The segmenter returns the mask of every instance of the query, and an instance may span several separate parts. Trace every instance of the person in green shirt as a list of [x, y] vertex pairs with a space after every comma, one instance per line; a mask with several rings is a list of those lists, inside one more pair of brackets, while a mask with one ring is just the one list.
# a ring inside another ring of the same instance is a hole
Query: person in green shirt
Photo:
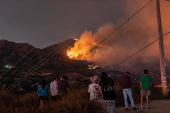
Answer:
[[141, 92], [140, 90], [141, 100], [141, 105], [140, 109], [143, 109], [143, 96], [146, 96], [146, 109], [148, 109], [149, 101], [149, 97], [151, 94], [151, 83], [152, 79], [151, 78], [148, 74], [148, 70], [144, 70], [144, 76], [143, 74], [140, 78], [140, 84]]

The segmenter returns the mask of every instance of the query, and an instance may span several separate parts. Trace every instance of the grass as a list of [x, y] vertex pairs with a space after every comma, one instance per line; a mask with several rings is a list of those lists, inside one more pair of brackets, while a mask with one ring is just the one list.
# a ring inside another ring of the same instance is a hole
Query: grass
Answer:
[[1, 112], [6, 113], [31, 113], [29, 112], [36, 113], [52, 113], [57, 111], [57, 113], [97, 113], [105, 113], [105, 111], [101, 106], [101, 105], [93, 101], [89, 101], [89, 94], [88, 94], [86, 89], [82, 89], [84, 90], [73, 90], [69, 91], [69, 95], [66, 97], [64, 97], [62, 101], [52, 102], [53, 101], [48, 101], [43, 109], [40, 109], [38, 108], [39, 104], [37, 94], [36, 92], [30, 93], [23, 95], [12, 95], [8, 93], [4, 92], [0, 94], [0, 108]]
[[[0, 91], [0, 112], [5, 113], [53, 113], [101, 113], [106, 113], [106, 112], [99, 103], [98, 103], [94, 101], [89, 101], [89, 94], [87, 91], [88, 83], [89, 85], [90, 81], [86, 79], [78, 78], [80, 77], [76, 78], [73, 77], [69, 79], [70, 86], [73, 88], [69, 91], [69, 95], [63, 98], [63, 99], [64, 100], [55, 102], [49, 101], [47, 102], [45, 107], [43, 109], [39, 109], [39, 105], [37, 93], [35, 92], [19, 95], [7, 93], [8, 92]], [[122, 89], [118, 84], [119, 83], [115, 83], [115, 89], [114, 87], [117, 96], [116, 105], [116, 107], [123, 106], [124, 106], [124, 100], [123, 96]], [[137, 84], [132, 87], [133, 96], [136, 104], [140, 102], [140, 91], [139, 84]], [[151, 100], [162, 99], [161, 88], [157, 88], [153, 87], [152, 89], [152, 93]]]

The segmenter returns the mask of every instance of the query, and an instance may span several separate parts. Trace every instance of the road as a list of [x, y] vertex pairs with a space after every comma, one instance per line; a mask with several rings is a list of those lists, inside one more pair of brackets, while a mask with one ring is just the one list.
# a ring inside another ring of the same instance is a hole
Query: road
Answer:
[[138, 110], [132, 110], [132, 108], [129, 108], [128, 112], [127, 110], [126, 112], [125, 107], [117, 107], [115, 111], [115, 113], [170, 113], [170, 100], [154, 100], [150, 101], [150, 102], [148, 110], [143, 109], [145, 110], [140, 110], [139, 108], [140, 106], [140, 104], [136, 104], [136, 106], [138, 109]]

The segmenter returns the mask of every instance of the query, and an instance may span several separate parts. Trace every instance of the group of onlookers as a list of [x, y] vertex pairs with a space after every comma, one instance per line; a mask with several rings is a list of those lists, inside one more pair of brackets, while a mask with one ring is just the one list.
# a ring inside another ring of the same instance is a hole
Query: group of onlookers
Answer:
[[[149, 104], [149, 97], [151, 94], [151, 83], [152, 79], [151, 78], [148, 74], [148, 70], [144, 70], [144, 75], [141, 76], [139, 80], [140, 84], [141, 92], [140, 90], [141, 100], [141, 104], [140, 109], [144, 109], [143, 104], [143, 97], [146, 96], [146, 105], [145, 107], [147, 111]], [[127, 97], [129, 96], [133, 110], [136, 110], [134, 103], [134, 98], [133, 100], [132, 92], [131, 87], [132, 89], [132, 84], [131, 80], [129, 76], [131, 75], [129, 74], [131, 73], [127, 72], [121, 77], [120, 82], [120, 83], [123, 89], [123, 92], [125, 104], [126, 110], [128, 110], [128, 104]]]
[[[116, 100], [116, 95], [114, 89], [114, 81], [109, 77], [106, 76], [108, 75], [104, 72], [102, 72], [101, 75], [101, 80], [96, 74], [94, 77], [90, 77], [90, 79], [92, 82], [89, 86], [88, 91], [90, 94], [90, 100], [96, 100], [100, 99], [109, 100]], [[129, 104], [127, 99], [129, 95], [129, 97], [131, 104], [133, 110], [137, 110], [137, 108], [135, 106], [133, 97], [132, 92], [132, 82], [130, 76], [129, 78], [130, 74], [131, 73], [127, 72], [120, 78], [120, 84], [123, 90], [123, 91], [125, 106], [126, 107], [125, 110], [128, 110]], [[151, 94], [151, 78], [148, 74], [148, 70], [144, 70], [144, 75], [140, 77], [140, 84], [141, 92], [140, 90], [141, 100], [141, 104], [140, 109], [143, 109], [143, 96], [146, 96], [146, 107], [144, 108], [148, 109], [149, 101], [149, 97]]]
[[49, 100], [49, 91], [51, 95], [51, 100], [54, 101], [61, 100], [63, 96], [68, 95], [67, 89], [68, 91], [69, 89], [69, 85], [67, 81], [67, 77], [65, 76], [63, 76], [60, 78], [55, 77], [53, 81], [50, 84], [50, 85], [47, 84], [45, 80], [42, 80], [38, 87], [38, 90], [37, 90], [39, 98], [40, 104], [40, 108], [43, 108], [45, 104], [46, 101]]
[[96, 74], [94, 77], [90, 77], [90, 79], [93, 83], [90, 84], [88, 90], [88, 91], [90, 94], [90, 100], [104, 99], [107, 100], [116, 100], [116, 95], [114, 89], [114, 81], [110, 78], [108, 78], [106, 73], [104, 72], [102, 72], [101, 75], [101, 80]]
[[[48, 85], [45, 80], [42, 80], [41, 83], [40, 83], [37, 91], [38, 93], [40, 104], [40, 108], [43, 108], [44, 105], [46, 100], [49, 100], [49, 90], [51, 94], [51, 100], [54, 101], [61, 100], [63, 96], [64, 96], [68, 95], [69, 85], [67, 81], [67, 77], [65, 76], [63, 76], [60, 78], [55, 77], [53, 81]], [[101, 99], [108, 100], [116, 100], [116, 94], [114, 90], [114, 82], [111, 78], [107, 76], [106, 72], [102, 72], [101, 74], [101, 78], [99, 78], [96, 74], [94, 77], [90, 77], [90, 79], [92, 82], [93, 83], [89, 84], [88, 91], [90, 94], [90, 101], [95, 100]], [[133, 110], [137, 110], [137, 108], [135, 106], [133, 97], [132, 92], [132, 83], [129, 72], [126, 72], [120, 79], [120, 84], [123, 90], [124, 99], [126, 110], [128, 110], [128, 99], [127, 101], [128, 95], [131, 103], [131, 105]], [[144, 75], [140, 77], [140, 84], [141, 92], [140, 90], [141, 100], [141, 105], [140, 109], [143, 109], [143, 96], [146, 96], [146, 109], [148, 109], [149, 101], [149, 97], [151, 94], [151, 78], [148, 74], [148, 70], [144, 70]]]

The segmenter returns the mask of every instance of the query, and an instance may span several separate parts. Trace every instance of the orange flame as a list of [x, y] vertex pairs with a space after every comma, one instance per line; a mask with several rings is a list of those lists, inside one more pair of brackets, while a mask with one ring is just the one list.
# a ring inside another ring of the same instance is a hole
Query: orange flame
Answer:
[[94, 42], [94, 38], [92, 32], [86, 31], [80, 36], [80, 39], [76, 39], [76, 41], [74, 45], [74, 47], [67, 49], [67, 56], [68, 54], [69, 58], [79, 60], [85, 59], [87, 60], [90, 56], [91, 55], [87, 55], [84, 59], [84, 56], [96, 45], [97, 45], [95, 41]]
[[69, 58], [73, 59], [77, 57], [78, 57], [78, 53], [77, 55], [76, 52], [68, 51], [67, 54], [69, 57]]

